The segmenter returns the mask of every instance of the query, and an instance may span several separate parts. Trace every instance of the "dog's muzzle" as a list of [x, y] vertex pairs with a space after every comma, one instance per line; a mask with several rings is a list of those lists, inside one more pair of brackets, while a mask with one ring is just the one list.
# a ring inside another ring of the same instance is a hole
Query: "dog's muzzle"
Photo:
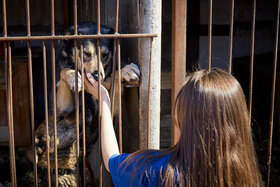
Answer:
[[[98, 80], [98, 71], [94, 71], [92, 74], [92, 75], [97, 82]], [[101, 74], [100, 72], [101, 77], [100, 75], [101, 79], [101, 83], [103, 79], [103, 77], [102, 72]]]

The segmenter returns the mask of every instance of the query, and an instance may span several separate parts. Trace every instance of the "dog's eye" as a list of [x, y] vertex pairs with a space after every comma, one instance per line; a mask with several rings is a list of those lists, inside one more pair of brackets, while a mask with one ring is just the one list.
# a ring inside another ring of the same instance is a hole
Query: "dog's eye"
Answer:
[[84, 54], [86, 57], [90, 57], [91, 55], [92, 54], [88, 52], [84, 52]]

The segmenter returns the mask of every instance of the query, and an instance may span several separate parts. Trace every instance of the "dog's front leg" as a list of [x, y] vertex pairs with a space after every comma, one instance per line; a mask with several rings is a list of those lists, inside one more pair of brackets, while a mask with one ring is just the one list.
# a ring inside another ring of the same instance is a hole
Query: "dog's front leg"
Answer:
[[[76, 88], [75, 79], [75, 70], [73, 70], [69, 68], [64, 68], [60, 73], [60, 79], [57, 85], [57, 110], [58, 114], [66, 114], [70, 112], [74, 109], [73, 92]], [[82, 90], [81, 89], [81, 77], [78, 71], [78, 91]]]
[[[121, 79], [122, 85], [121, 89], [123, 92], [123, 88], [126, 87], [134, 87], [139, 86], [141, 78], [141, 74], [140, 69], [137, 64], [132, 63], [125, 66], [121, 69]], [[118, 72], [116, 70], [115, 83], [115, 95], [114, 99], [115, 103], [114, 112], [113, 110], [114, 114], [118, 114], [119, 110], [118, 112], [119, 99], [118, 101], [119, 89], [118, 80], [119, 80], [118, 76]], [[112, 75], [114, 74], [111, 74], [111, 77], [108, 77], [103, 84], [108, 91], [111, 92], [112, 86]]]

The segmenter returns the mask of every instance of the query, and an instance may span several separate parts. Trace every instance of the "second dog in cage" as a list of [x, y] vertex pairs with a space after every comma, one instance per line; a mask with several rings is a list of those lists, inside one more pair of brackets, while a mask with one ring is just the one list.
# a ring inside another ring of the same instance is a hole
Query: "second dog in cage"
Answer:
[[[76, 129], [75, 106], [75, 92], [76, 88], [75, 79], [75, 59], [77, 59], [78, 68], [78, 81], [77, 90], [81, 93], [82, 83], [81, 78], [82, 68], [81, 64], [83, 61], [84, 72], [92, 74], [98, 80], [98, 66], [97, 41], [93, 39], [77, 40], [77, 58], [75, 54], [74, 40], [65, 40], [62, 49], [56, 62], [57, 96], [57, 151], [59, 175], [58, 182], [60, 186], [77, 186], [76, 175], [76, 168], [77, 164], [76, 155]], [[92, 146], [96, 143], [98, 136], [98, 101], [85, 91], [85, 107], [86, 143], [87, 155], [91, 150]], [[101, 56], [100, 79], [103, 85], [109, 90], [111, 89], [112, 71], [113, 39], [101, 39], [100, 44]], [[35, 139], [37, 154], [37, 162], [40, 169], [38, 172], [47, 168], [47, 155], [46, 142], [48, 138], [46, 136], [46, 125], [44, 121], [37, 129], [35, 135]], [[140, 78], [140, 70], [138, 66], [132, 63], [125, 65], [122, 61], [121, 78], [122, 81], [129, 85], [135, 85], [139, 84]], [[87, 35], [97, 34], [97, 25], [91, 21], [86, 23], [82, 23], [77, 25], [78, 34]], [[54, 158], [54, 145], [53, 116], [49, 115], [50, 159], [51, 170], [55, 167]], [[101, 26], [101, 34], [113, 34], [115, 30], [106, 26]], [[80, 132], [82, 131], [82, 117], [81, 113], [82, 109], [81, 94], [79, 95], [79, 107], [80, 115], [79, 124]], [[30, 161], [32, 161], [32, 149], [29, 149], [26, 154]], [[74, 28], [73, 26], [66, 30], [66, 34], [74, 34]], [[43, 175], [38, 174], [39, 182], [45, 182], [40, 177], [46, 178], [46, 171]], [[116, 94], [119, 86], [116, 83]], [[80, 58], [83, 53], [83, 59]], [[83, 50], [80, 49], [82, 45]], [[80, 133], [80, 139], [82, 137]]]

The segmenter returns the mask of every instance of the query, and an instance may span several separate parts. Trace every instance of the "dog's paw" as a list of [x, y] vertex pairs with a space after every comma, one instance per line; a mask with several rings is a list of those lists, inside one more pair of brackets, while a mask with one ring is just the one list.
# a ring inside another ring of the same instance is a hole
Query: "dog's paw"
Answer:
[[[75, 71], [74, 71], [70, 73], [66, 76], [67, 83], [69, 84], [71, 90], [76, 91], [76, 84], [75, 75]], [[81, 80], [81, 76], [79, 72], [78, 73], [78, 92], [80, 92], [82, 87]]]
[[141, 80], [140, 75], [141, 75], [139, 67], [136, 64], [132, 63], [130, 64], [129, 64], [122, 68], [121, 71], [122, 82], [124, 82], [126, 86], [135, 86], [139, 84], [140, 82], [140, 78]]

